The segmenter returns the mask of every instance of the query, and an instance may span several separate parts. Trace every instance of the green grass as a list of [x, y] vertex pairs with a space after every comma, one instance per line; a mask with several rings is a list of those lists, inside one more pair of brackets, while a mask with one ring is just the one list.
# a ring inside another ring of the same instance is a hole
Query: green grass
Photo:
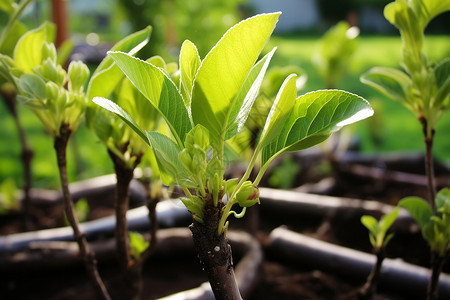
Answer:
[[[400, 40], [397, 36], [385, 37], [361, 36], [359, 40], [359, 48], [349, 69], [349, 73], [338, 83], [338, 88], [358, 94], [369, 100], [374, 108], [375, 116], [356, 124], [353, 128], [361, 139], [364, 152], [389, 152], [408, 151], [423, 152], [423, 139], [420, 126], [414, 115], [400, 104], [388, 99], [359, 81], [359, 75], [371, 67], [377, 65], [397, 67], [400, 60]], [[68, 169], [70, 181], [87, 178], [112, 172], [113, 168], [105, 149], [94, 134], [82, 124], [73, 137], [68, 150]], [[46, 187], [58, 187], [59, 183], [52, 138], [45, 131], [39, 120], [26, 108], [19, 106], [20, 118], [26, 130], [34, 155], [32, 168], [33, 176], [33, 186]], [[323, 83], [311, 61], [319, 37], [309, 37], [291, 36], [286, 37], [274, 36], [266, 47], [269, 51], [274, 46], [279, 47], [270, 65], [284, 66], [290, 63], [304, 68], [308, 76], [305, 92], [324, 88]], [[20, 187], [22, 183], [22, 166], [20, 162], [20, 145], [13, 119], [6, 110], [3, 101], [0, 102], [0, 183], [6, 178], [13, 178]], [[447, 114], [437, 126], [434, 153], [439, 160], [450, 161], [450, 114]], [[450, 44], [446, 36], [427, 37], [425, 47], [431, 62], [450, 55]]]

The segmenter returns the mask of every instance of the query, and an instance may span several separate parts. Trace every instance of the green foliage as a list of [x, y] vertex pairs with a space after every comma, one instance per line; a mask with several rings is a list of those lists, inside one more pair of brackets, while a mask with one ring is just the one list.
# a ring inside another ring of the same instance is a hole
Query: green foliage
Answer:
[[0, 35], [0, 53], [5, 55], [12, 56], [13, 51], [16, 44], [18, 40], [26, 31], [26, 26], [18, 20], [23, 11], [32, 0], [23, 0], [18, 3], [12, 0], [5, 0], [0, 3], [0, 13], [3, 12], [7, 15], [7, 22], [1, 30]]
[[416, 0], [412, 1], [398, 0], [386, 6], [384, 12], [386, 18], [399, 29], [402, 39], [402, 65], [405, 70], [384, 67], [373, 68], [361, 77], [362, 82], [366, 83], [394, 100], [399, 101], [414, 113], [419, 119], [423, 118], [427, 121], [426, 135], [431, 137], [431, 132], [435, 125], [450, 108], [449, 92], [450, 88], [450, 63], [448, 59], [436, 64], [430, 63], [423, 49], [425, 28], [434, 17], [442, 13], [450, 10], [450, 0]]
[[403, 199], [399, 202], [399, 206], [404, 208], [409, 211], [412, 216], [420, 226], [424, 239], [428, 242], [432, 250], [437, 253], [443, 258], [450, 249], [450, 189], [444, 188], [436, 195], [435, 202], [436, 214], [434, 215], [430, 206], [424, 199], [417, 197], [408, 197]]
[[379, 222], [372, 216], [368, 215], [361, 216], [361, 223], [368, 229], [370, 241], [372, 245], [376, 252], [378, 252], [387, 245], [392, 238], [394, 234], [385, 235], [398, 216], [399, 208], [395, 208], [393, 211], [385, 215], [381, 218]]
[[20, 205], [18, 200], [16, 197], [16, 193], [18, 189], [13, 179], [5, 179], [0, 185], [0, 215], [7, 214], [12, 211], [18, 210]]
[[[80, 198], [74, 205], [74, 207], [76, 216], [79, 221], [80, 222], [84, 222], [88, 220], [88, 217], [90, 210], [89, 204], [86, 198]], [[70, 224], [65, 215], [65, 222], [68, 227]]]
[[[256, 186], [268, 165], [276, 156], [284, 152], [308, 148], [324, 140], [333, 132], [346, 125], [370, 116], [373, 112], [366, 100], [355, 95], [341, 91], [318, 91], [297, 98], [296, 74], [289, 75], [280, 89], [268, 116], [258, 144], [245, 174], [238, 182], [223, 183], [225, 142], [241, 131], [256, 98], [269, 62], [274, 50], [256, 62], [279, 17], [279, 13], [259, 15], [245, 20], [228, 30], [199, 65], [195, 76], [193, 70], [198, 66], [196, 50], [190, 42], [184, 42], [180, 67], [181, 78], [178, 84], [163, 70], [150, 62], [146, 62], [120, 52], [108, 53], [136, 87], [163, 116], [170, 130], [170, 135], [144, 130], [126, 110], [103, 98], [94, 98], [94, 102], [116, 114], [152, 147], [165, 184], [179, 184], [188, 196], [182, 200], [198, 222], [202, 222], [204, 205], [218, 205], [224, 194], [228, 194], [228, 203], [223, 209], [218, 231], [221, 235], [227, 227], [226, 219], [231, 214], [242, 217], [246, 208], [259, 202], [259, 194]], [[247, 180], [261, 152], [263, 165], [257, 179], [253, 182]], [[243, 209], [240, 215], [230, 209], [237, 202]], [[192, 95], [188, 92], [192, 81]]]
[[142, 253], [148, 248], [149, 244], [141, 234], [136, 232], [129, 232], [130, 246], [132, 255], [137, 259], [139, 259]]
[[[119, 105], [127, 110], [136, 120], [140, 125], [150, 129], [154, 129], [158, 128], [160, 118], [159, 114], [147, 100], [133, 85], [125, 76], [110, 56], [106, 56], [102, 61], [94, 72], [88, 86], [88, 98], [99, 97], [107, 97], [113, 100], [110, 104], [120, 110]], [[146, 149], [144, 144], [141, 139], [136, 139], [136, 133], [127, 126], [124, 126], [123, 121], [118, 120], [111, 114], [95, 105], [91, 101], [87, 108], [86, 118], [88, 127], [93, 130], [100, 139], [116, 156], [121, 158], [123, 162], [131, 166], [135, 163], [137, 157], [142, 155]], [[126, 37], [114, 45], [111, 50], [123, 53], [135, 54], [143, 48], [149, 41], [151, 32], [151, 27], [147, 27]], [[165, 63], [162, 59], [159, 64], [163, 68], [167, 68]], [[158, 58], [149, 58], [152, 60], [158, 60]], [[143, 114], [146, 118], [140, 118]], [[155, 170], [155, 174], [159, 173]]]
[[89, 73], [87, 66], [80, 62], [74, 61], [70, 64], [67, 73], [58, 62], [57, 53], [53, 41], [55, 30], [54, 24], [44, 23], [43, 25], [24, 34], [18, 41], [13, 52], [13, 58], [4, 55], [0, 56], [2, 74], [10, 73], [2, 77], [12, 81], [19, 93], [18, 100], [32, 109], [53, 137], [60, 134], [59, 130], [63, 124], [68, 125], [71, 132], [76, 129], [84, 112], [86, 101], [84, 89]]
[[317, 67], [320, 74], [324, 81], [327, 88], [335, 88], [337, 84], [347, 70], [357, 47], [356, 39], [359, 33], [359, 29], [356, 27], [350, 27], [345, 21], [341, 21], [326, 32], [320, 42], [318, 50], [313, 57], [313, 61]]

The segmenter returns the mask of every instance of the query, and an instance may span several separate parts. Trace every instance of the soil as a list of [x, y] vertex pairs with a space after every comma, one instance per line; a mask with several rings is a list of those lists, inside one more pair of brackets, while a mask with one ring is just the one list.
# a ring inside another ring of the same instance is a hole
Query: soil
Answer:
[[[231, 224], [234, 229], [244, 229], [254, 234], [260, 241], [263, 246], [265, 257], [261, 272], [260, 281], [247, 300], [280, 299], [357, 299], [355, 292], [364, 282], [364, 278], [357, 280], [344, 278], [302, 266], [293, 265], [272, 253], [267, 241], [269, 232], [282, 224], [293, 230], [331, 242], [367, 252], [371, 252], [367, 232], [360, 222], [361, 214], [342, 211], [319, 218], [279, 211], [272, 207], [262, 206], [248, 210], [245, 220], [232, 220]], [[81, 294], [85, 300], [94, 299], [85, 271], [81, 266], [64, 269], [53, 269], [24, 272], [17, 270], [7, 273], [0, 271], [0, 299], [36, 299], [60, 300], [65, 299], [79, 299]], [[191, 252], [168, 257], [163, 255], [151, 257], [144, 266], [144, 289], [142, 299], [154, 299], [197, 286], [207, 280], [201, 269], [195, 253]], [[387, 183], [371, 184], [361, 179], [357, 182], [352, 176], [346, 176], [339, 179], [341, 185], [331, 193], [337, 196], [351, 196], [358, 195], [392, 204], [400, 198], [414, 193], [420, 195], [425, 193], [424, 187], [414, 187], [410, 184]], [[395, 258], [399, 257], [408, 262], [428, 267], [429, 263], [429, 250], [420, 233], [418, 227], [413, 224], [407, 228], [394, 228], [396, 234], [387, 249], [387, 257]], [[33, 205], [31, 212], [33, 230], [56, 227], [65, 225], [60, 202]], [[114, 214], [112, 195], [102, 198], [88, 199], [90, 210], [88, 220]], [[99, 265], [100, 272], [112, 294], [119, 294], [118, 288], [120, 284], [117, 267], [114, 261], [107, 261]], [[20, 213], [0, 217], [0, 236], [22, 231]], [[379, 300], [390, 299], [394, 300], [411, 299], [395, 293], [379, 290], [374, 298]], [[450, 266], [448, 262], [443, 271], [450, 272]], [[384, 190], [386, 196], [381, 195], [380, 190]], [[132, 203], [134, 207], [143, 203]], [[352, 187], [345, 191], [344, 186]]]

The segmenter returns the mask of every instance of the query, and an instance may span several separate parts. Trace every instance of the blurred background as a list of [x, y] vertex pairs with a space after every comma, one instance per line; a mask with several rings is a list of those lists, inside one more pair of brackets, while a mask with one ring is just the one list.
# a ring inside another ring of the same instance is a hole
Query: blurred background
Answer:
[[[333, 84], [333, 88], [344, 89], [368, 99], [375, 111], [375, 116], [352, 127], [352, 134], [357, 141], [357, 149], [367, 154], [380, 153], [424, 153], [424, 148], [420, 125], [415, 116], [400, 104], [388, 99], [359, 81], [359, 76], [373, 66], [384, 66], [399, 67], [401, 55], [401, 42], [398, 31], [383, 17], [383, 6], [392, 1], [380, 0], [349, 0], [345, 1], [325, 0], [187, 0], [77, 0], [70, 1], [52, 0], [32, 1], [20, 19], [30, 28], [36, 27], [46, 20], [52, 20], [58, 24], [59, 44], [65, 39], [70, 40], [74, 48], [70, 58], [84, 60], [93, 70], [113, 44], [132, 32], [142, 29], [148, 25], [153, 25], [153, 30], [150, 42], [138, 55], [143, 59], [158, 54], [168, 62], [176, 61], [182, 41], [188, 39], [195, 43], [202, 59], [228, 28], [241, 20], [258, 13], [281, 11], [280, 21], [265, 51], [278, 47], [270, 68], [279, 68], [290, 66], [301, 68], [308, 77], [300, 93], [329, 87], [315, 59], [323, 48], [332, 49], [338, 45], [324, 43], [324, 34], [341, 21], [358, 28], [353, 48], [346, 62], [345, 71]], [[70, 182], [112, 172], [113, 168], [105, 149], [94, 134], [82, 125], [71, 141], [68, 156]], [[29, 110], [19, 105], [19, 114], [34, 154], [32, 163], [33, 187], [58, 187], [58, 179], [51, 137], [45, 133], [41, 124]], [[22, 184], [21, 147], [13, 118], [8, 113], [2, 100], [0, 106], [0, 183], [7, 179], [13, 179], [18, 187]], [[446, 13], [438, 17], [428, 26], [425, 44], [425, 51], [432, 62], [450, 56], [450, 16]], [[450, 116], [446, 115], [437, 126], [434, 152], [436, 159], [446, 164], [450, 163]], [[0, 28], [7, 22], [0, 10]]]

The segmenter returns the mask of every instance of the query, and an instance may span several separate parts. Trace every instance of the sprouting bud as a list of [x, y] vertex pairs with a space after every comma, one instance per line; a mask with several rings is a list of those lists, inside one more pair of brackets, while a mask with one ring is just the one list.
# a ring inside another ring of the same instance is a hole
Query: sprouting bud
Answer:
[[259, 191], [257, 187], [253, 185], [251, 181], [245, 181], [242, 186], [239, 190], [236, 196], [236, 199], [238, 203], [241, 207], [248, 207], [252, 206], [257, 203], [259, 204]]
[[185, 147], [189, 149], [194, 147], [192, 146], [197, 145], [201, 148], [201, 149], [205, 151], [208, 149], [209, 145], [209, 133], [207, 129], [203, 126], [198, 124], [186, 135], [185, 142]]
[[42, 62], [48, 59], [55, 64], [56, 64], [57, 58], [57, 52], [54, 44], [52, 43], [50, 43], [44, 42], [42, 46], [41, 51]]
[[68, 70], [69, 82], [69, 91], [78, 93], [82, 93], [83, 92], [85, 83], [88, 78], [89, 74], [90, 73], [88, 68], [83, 62], [79, 61], [72, 61], [69, 66]]
[[51, 99], [53, 100], [51, 101], [56, 101], [59, 97], [59, 89], [60, 89], [56, 83], [52, 82], [48, 82], [45, 84], [46, 92], [46, 98]]

